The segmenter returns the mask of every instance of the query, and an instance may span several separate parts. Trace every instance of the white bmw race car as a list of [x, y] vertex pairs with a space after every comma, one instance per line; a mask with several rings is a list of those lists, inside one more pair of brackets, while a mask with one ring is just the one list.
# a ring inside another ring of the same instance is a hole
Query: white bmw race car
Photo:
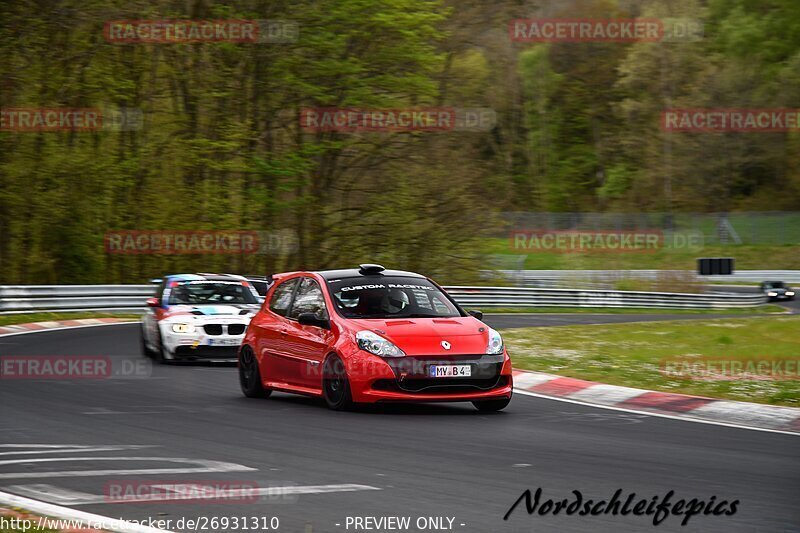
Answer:
[[238, 350], [251, 319], [260, 307], [260, 298], [250, 282], [244, 277], [227, 274], [180, 274], [167, 276], [160, 281], [155, 297], [147, 299], [147, 311], [142, 320], [141, 340], [143, 353], [161, 362], [176, 361], [236, 361]]

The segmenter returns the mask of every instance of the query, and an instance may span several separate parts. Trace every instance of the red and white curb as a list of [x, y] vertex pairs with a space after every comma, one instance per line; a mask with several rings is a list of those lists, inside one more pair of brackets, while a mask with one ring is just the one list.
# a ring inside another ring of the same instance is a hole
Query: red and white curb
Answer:
[[25, 509], [26, 512], [17, 511], [0, 508], [0, 515], [8, 519], [13, 518], [30, 520], [30, 525], [36, 528], [27, 531], [38, 531], [40, 524], [43, 529], [45, 525], [52, 526], [60, 521], [63, 526], [56, 530], [65, 533], [103, 533], [107, 532], [124, 533], [172, 533], [166, 530], [138, 523], [77, 510], [72, 508], [48, 503], [0, 491], [0, 504]]
[[738, 427], [762, 429], [789, 433], [800, 434], [800, 408], [775, 406], [647, 390], [599, 383], [544, 373], [527, 371], [514, 371], [514, 390], [539, 396], [630, 411]]
[[14, 325], [0, 326], [0, 336], [35, 332], [54, 329], [67, 329], [72, 328], [127, 323], [133, 322], [130, 318], [119, 318], [110, 317], [106, 318], [94, 318], [54, 321], [48, 321], [20, 324]]

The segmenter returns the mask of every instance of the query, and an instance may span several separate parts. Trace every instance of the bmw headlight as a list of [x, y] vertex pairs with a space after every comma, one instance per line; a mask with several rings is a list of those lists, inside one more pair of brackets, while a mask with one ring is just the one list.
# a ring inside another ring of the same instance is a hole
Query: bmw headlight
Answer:
[[181, 323], [172, 324], [172, 331], [176, 333], [192, 333], [195, 331], [195, 327], [193, 324]]
[[796, 294], [792, 291], [787, 291], [785, 294], [788, 296], [793, 296]]
[[498, 332], [491, 328], [489, 328], [489, 341], [486, 354], [502, 354], [504, 350], [503, 340], [501, 336]]
[[380, 357], [401, 357], [406, 356], [404, 352], [391, 342], [371, 331], [367, 330], [357, 332], [356, 337], [357, 343], [360, 349], [364, 350]]
[[772, 297], [779, 295], [777, 294], [779, 293], [770, 291], [769, 293], [768, 291], [768, 296], [774, 296]]

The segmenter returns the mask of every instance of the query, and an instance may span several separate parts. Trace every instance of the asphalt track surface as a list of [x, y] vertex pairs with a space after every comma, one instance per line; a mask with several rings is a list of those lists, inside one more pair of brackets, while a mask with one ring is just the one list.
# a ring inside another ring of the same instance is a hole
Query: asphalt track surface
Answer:
[[[800, 526], [800, 465], [798, 436], [717, 426], [590, 407], [518, 394], [504, 413], [480, 414], [469, 405], [393, 405], [342, 413], [327, 410], [319, 400], [281, 394], [265, 400], [245, 399], [239, 392], [235, 367], [197, 366], [147, 366], [150, 377], [88, 380], [0, 380], [0, 490], [111, 517], [131, 519], [230, 516], [280, 518], [279, 531], [294, 533], [367, 531], [346, 526], [347, 517], [411, 516], [413, 532], [417, 517], [454, 517], [453, 531], [472, 533], [550, 531], [797, 531]], [[670, 516], [656, 528], [647, 516], [528, 516], [521, 504], [506, 522], [502, 517], [524, 490], [542, 487], [545, 499], [571, 498], [573, 489], [594, 500], [609, 499], [617, 488], [645, 499], [675, 491], [673, 499], [740, 500], [734, 516], [694, 516], [684, 528], [679, 517]], [[187, 502], [107, 503], [102, 496], [113, 483], [204, 483], [212, 481], [262, 486], [319, 486], [364, 485], [372, 490], [320, 493], [203, 505]], [[116, 364], [140, 361], [137, 325], [125, 324], [0, 337], [0, 355], [111, 356]], [[136, 473], [130, 471], [188, 466], [165, 458], [232, 463], [252, 470], [196, 473]], [[7, 445], [118, 445], [121, 449], [70, 452]], [[112, 470], [103, 474], [83, 475], [92, 470]], [[609, 315], [634, 321], [632, 315]]]

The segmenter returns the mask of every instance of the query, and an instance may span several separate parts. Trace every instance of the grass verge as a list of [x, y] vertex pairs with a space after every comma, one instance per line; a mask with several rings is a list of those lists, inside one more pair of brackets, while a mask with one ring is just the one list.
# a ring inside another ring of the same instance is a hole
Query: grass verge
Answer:
[[106, 313], [81, 312], [63, 313], [33, 313], [6, 315], [0, 315], [0, 326], [36, 322], [66, 320], [70, 320], [86, 318], [106, 318], [110, 317], [119, 318], [126, 318], [137, 319], [142, 317], [137, 314], [121, 313], [117, 314], [105, 312]]
[[[58, 533], [59, 530], [38, 527], [39, 516], [25, 511], [21, 509], [12, 509], [0, 506], [0, 533], [29, 533], [33, 532], [44, 533]], [[76, 531], [73, 528], [68, 531]]]
[[[742, 318], [702, 321], [670, 321], [645, 323], [524, 328], [505, 330], [503, 336], [516, 368], [539, 371], [604, 383], [663, 391], [796, 407], [800, 407], [800, 381], [797, 377], [797, 365], [800, 358], [800, 316]], [[794, 379], [742, 379], [724, 380], [675, 378], [662, 373], [662, 361], [676, 358], [695, 360], [705, 358], [720, 362], [764, 360], [781, 360], [787, 369], [794, 365]]]

